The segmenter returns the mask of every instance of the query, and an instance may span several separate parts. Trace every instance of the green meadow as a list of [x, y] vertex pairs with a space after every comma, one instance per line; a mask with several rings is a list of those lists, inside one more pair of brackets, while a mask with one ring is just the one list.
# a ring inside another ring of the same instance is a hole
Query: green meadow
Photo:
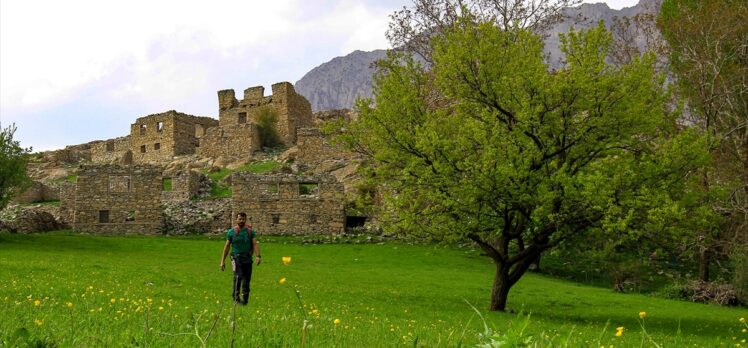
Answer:
[[[231, 271], [219, 272], [219, 260], [224, 241], [217, 237], [182, 238], [158, 236], [97, 236], [59, 232], [27, 235], [0, 234], [0, 346], [116, 347], [127, 346], [227, 347], [232, 344], [237, 347], [443, 347], [479, 345], [557, 347], [745, 347], [747, 310], [668, 300], [633, 294], [616, 294], [607, 289], [590, 287], [529, 273], [512, 290], [508, 301], [513, 313], [486, 312], [495, 267], [476, 249], [392, 242], [369, 244], [304, 244], [293, 238], [261, 237], [263, 264], [254, 268], [250, 305], [234, 307], [230, 300]], [[291, 264], [283, 265], [283, 256], [291, 257]]]

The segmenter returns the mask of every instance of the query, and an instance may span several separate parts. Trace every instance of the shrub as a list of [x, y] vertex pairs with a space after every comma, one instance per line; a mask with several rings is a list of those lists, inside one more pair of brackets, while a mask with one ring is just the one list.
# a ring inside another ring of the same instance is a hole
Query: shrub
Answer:
[[273, 147], [280, 144], [280, 140], [277, 131], [278, 114], [276, 110], [268, 106], [266, 106], [259, 109], [257, 115], [257, 125], [261, 141], [263, 147]]

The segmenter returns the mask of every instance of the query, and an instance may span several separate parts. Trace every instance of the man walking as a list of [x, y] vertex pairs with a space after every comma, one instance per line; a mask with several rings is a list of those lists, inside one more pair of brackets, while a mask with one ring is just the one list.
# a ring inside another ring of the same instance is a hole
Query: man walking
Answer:
[[236, 217], [236, 225], [227, 231], [226, 242], [222, 254], [220, 265], [221, 272], [225, 269], [225, 259], [231, 247], [231, 257], [232, 269], [234, 274], [233, 281], [233, 291], [232, 295], [235, 303], [243, 305], [247, 304], [249, 298], [250, 288], [250, 283], [252, 272], [252, 256], [255, 254], [256, 264], [260, 266], [261, 260], [259, 246], [256, 239], [256, 231], [252, 229], [252, 225], [246, 226], [247, 216], [245, 212], [239, 212]]

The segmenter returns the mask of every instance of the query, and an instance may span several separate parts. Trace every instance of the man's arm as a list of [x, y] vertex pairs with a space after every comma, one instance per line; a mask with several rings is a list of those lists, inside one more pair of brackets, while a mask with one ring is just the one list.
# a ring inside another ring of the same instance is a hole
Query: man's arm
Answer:
[[229, 251], [231, 243], [231, 240], [227, 240], [223, 250], [221, 259], [220, 264], [220, 270], [223, 271], [224, 271], [225, 267], [225, 259]]
[[254, 238], [252, 239], [254, 254], [256, 257], [256, 264], [259, 265], [260, 265], [261, 261], [261, 257], [259, 245], [256, 238]]

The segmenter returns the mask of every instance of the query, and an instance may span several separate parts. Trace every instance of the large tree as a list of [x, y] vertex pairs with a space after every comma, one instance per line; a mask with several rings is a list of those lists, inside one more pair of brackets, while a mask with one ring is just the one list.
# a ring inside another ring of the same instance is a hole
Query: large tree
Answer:
[[28, 159], [28, 154], [32, 149], [26, 149], [21, 147], [19, 141], [12, 139], [16, 130], [15, 124], [4, 128], [0, 127], [0, 209], [4, 208], [13, 196], [15, 192], [26, 187], [29, 181], [26, 171], [26, 167]]
[[508, 30], [469, 15], [460, 18], [432, 42], [433, 65], [428, 70], [405, 55], [392, 54], [375, 77], [375, 101], [359, 101], [359, 119], [345, 127], [348, 144], [369, 157], [374, 179], [382, 185], [384, 227], [411, 233], [424, 233], [450, 240], [468, 239], [476, 242], [496, 265], [489, 309], [504, 311], [509, 291], [541, 253], [572, 237], [594, 229], [625, 230], [635, 216], [646, 215], [646, 209], [689, 173], [693, 163], [702, 159], [700, 141], [692, 132], [675, 133], [675, 116], [664, 113], [665, 93], [662, 80], [655, 76], [651, 54], [616, 68], [606, 63], [612, 39], [603, 26], [562, 36], [562, 49], [566, 56], [565, 67], [552, 73], [544, 63], [541, 38], [523, 29]]
[[748, 3], [744, 0], [665, 0], [657, 23], [669, 45], [670, 55], [670, 67], [677, 83], [679, 95], [686, 100], [693, 125], [700, 128], [708, 134], [710, 140], [708, 146], [713, 158], [710, 166], [705, 166], [701, 172], [701, 187], [715, 212], [725, 217], [726, 224], [707, 226], [700, 232], [700, 278], [705, 281], [709, 280], [709, 266], [711, 255], [717, 250], [729, 250], [731, 246], [739, 245], [748, 246]]
[[563, 19], [562, 9], [580, 4], [582, 0], [413, 0], [413, 7], [404, 7], [390, 16], [391, 20], [386, 35], [392, 46], [417, 55], [428, 63], [432, 63], [432, 38], [442, 35], [447, 31], [463, 16], [469, 16], [483, 22], [492, 22], [499, 28], [503, 30], [524, 29], [531, 30], [537, 33], [544, 32], [554, 24]]

